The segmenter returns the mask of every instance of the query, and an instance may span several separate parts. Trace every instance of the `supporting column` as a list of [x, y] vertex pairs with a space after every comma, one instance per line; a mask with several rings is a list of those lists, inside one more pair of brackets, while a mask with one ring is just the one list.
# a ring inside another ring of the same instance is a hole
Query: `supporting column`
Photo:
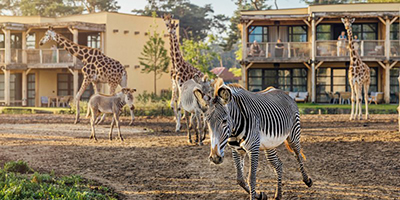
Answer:
[[100, 40], [101, 50], [104, 54], [105, 52], [105, 32], [100, 32], [100, 36], [101, 42]]
[[26, 45], [27, 37], [27, 32], [22, 32], [22, 63], [27, 64], [27, 55], [26, 51], [27, 43]]
[[[78, 44], [78, 30], [70, 27], [68, 27], [69, 31], [73, 34], [73, 41], [74, 43]], [[77, 62], [77, 59], [74, 55], [73, 57], [73, 62], [76, 66]]]
[[5, 105], [8, 106], [10, 105], [10, 70], [3, 70], [4, 74], [4, 91]]
[[316, 102], [316, 82], [315, 77], [316, 79], [315, 70], [315, 64], [316, 60], [315, 59], [316, 53], [315, 48], [316, 50], [316, 45], [315, 41], [316, 37], [316, 26], [314, 13], [313, 12], [311, 19], [312, 17], [311, 26], [312, 33], [311, 36], [311, 53], [312, 57], [311, 62], [311, 92], [312, 90], [311, 97], [311, 102], [314, 103]]
[[[242, 24], [242, 59], [243, 61], [247, 59], [247, 25], [244, 21]], [[248, 89], [247, 84], [247, 78], [246, 74], [247, 74], [246, 64], [244, 62], [242, 65], [242, 86]]]
[[10, 64], [11, 62], [11, 37], [10, 30], [4, 30], [3, 28], [3, 30], [5, 37], [5, 60], [4, 58], [5, 64]]
[[24, 71], [22, 73], [22, 106], [27, 106], [27, 86], [28, 88], [27, 83], [27, 73], [28, 72]]
[[385, 52], [384, 50], [385, 54], [386, 60], [389, 60], [390, 58], [390, 27], [391, 23], [389, 18], [387, 17], [386, 16], [385, 29]]
[[390, 102], [390, 68], [389, 63], [386, 63], [385, 66], [384, 70], [385, 72], [385, 76], [384, 93], [384, 100], [386, 104], [389, 104]]
[[77, 94], [79, 89], [79, 70], [73, 70], [73, 91], [74, 99]]

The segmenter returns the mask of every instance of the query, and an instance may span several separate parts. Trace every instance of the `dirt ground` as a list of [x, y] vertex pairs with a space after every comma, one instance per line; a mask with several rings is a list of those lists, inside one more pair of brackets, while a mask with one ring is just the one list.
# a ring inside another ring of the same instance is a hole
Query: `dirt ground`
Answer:
[[[121, 199], [248, 199], [247, 195], [236, 183], [236, 174], [230, 152], [227, 148], [223, 165], [210, 164], [208, 160], [209, 150], [209, 139], [205, 140], [205, 146], [188, 145], [185, 133], [174, 133], [174, 123], [172, 118], [137, 118], [134, 128], [127, 126], [128, 119], [124, 118], [122, 132], [126, 142], [108, 140], [109, 121], [97, 128], [98, 142], [89, 141], [90, 127], [86, 118], [78, 125], [73, 125], [73, 115], [38, 115], [0, 115], [0, 165], [9, 160], [24, 160], [36, 170], [44, 172], [53, 171], [61, 175], [77, 174], [99, 182], [121, 194]], [[400, 199], [400, 134], [397, 130], [397, 115], [373, 115], [371, 120], [356, 121], [348, 122], [348, 115], [302, 115], [302, 145], [307, 158], [305, 166], [314, 183], [310, 189], [302, 182], [296, 159], [283, 146], [279, 147], [278, 153], [284, 165], [283, 185], [283, 199]], [[264, 156], [260, 156], [260, 162], [257, 177], [257, 191], [265, 191], [269, 198], [273, 198], [276, 182], [275, 175]]]

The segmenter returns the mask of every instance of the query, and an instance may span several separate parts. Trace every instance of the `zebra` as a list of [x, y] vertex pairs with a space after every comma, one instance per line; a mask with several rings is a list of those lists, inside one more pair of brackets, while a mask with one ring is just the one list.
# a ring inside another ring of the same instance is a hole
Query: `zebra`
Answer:
[[97, 116], [101, 113], [105, 113], [103, 114], [109, 113], [113, 114], [113, 118], [111, 124], [109, 135], [109, 139], [112, 140], [112, 132], [115, 123], [118, 129], [118, 135], [120, 140], [123, 141], [123, 138], [121, 134], [119, 116], [122, 109], [127, 103], [129, 107], [132, 112], [134, 110], [133, 99], [134, 101], [133, 93], [136, 92], [136, 89], [123, 88], [120, 92], [118, 92], [114, 95], [108, 95], [97, 93], [91, 96], [88, 103], [86, 118], [91, 115], [90, 123], [91, 125], [91, 134], [90, 139], [93, 139], [97, 141], [97, 139], [95, 135], [95, 131], [94, 127], [96, 123]]
[[[182, 89], [179, 101], [181, 105], [185, 112], [187, 128], [188, 142], [192, 143], [190, 128], [193, 127], [194, 122], [196, 122], [194, 127], [196, 134], [196, 138], [195, 142], [199, 142], [199, 145], [203, 145], [202, 141], [205, 139], [205, 120], [203, 120], [203, 114], [205, 111], [206, 106], [201, 106], [196, 100], [195, 96], [199, 95], [203, 99], [209, 100], [210, 98], [209, 94], [211, 86], [211, 82], [208, 80], [208, 76], [206, 75], [201, 78], [197, 73], [193, 78], [187, 81], [182, 85]], [[189, 113], [191, 114], [190, 121], [189, 120]]]
[[[308, 187], [312, 187], [312, 181], [308, 176], [303, 166], [303, 160], [305, 157], [302, 151], [300, 143], [300, 117], [297, 105], [284, 91], [271, 87], [256, 93], [250, 92], [237, 84], [224, 85], [222, 79], [218, 79], [214, 86], [214, 94], [206, 114], [206, 120], [208, 125], [211, 141], [211, 150], [209, 160], [215, 164], [220, 164], [223, 162], [224, 150], [227, 145], [231, 147], [237, 173], [237, 183], [250, 195], [250, 199], [266, 199], [265, 193], [256, 193], [256, 173], [258, 164], [259, 150], [265, 151], [267, 159], [273, 167], [277, 177], [277, 185], [275, 195], [275, 199], [282, 199], [282, 163], [278, 157], [276, 151], [276, 147], [285, 142], [287, 148], [291, 151], [295, 152], [300, 168], [304, 182]], [[245, 180], [243, 174], [244, 158], [248, 154], [250, 161], [250, 166], [249, 185]]]

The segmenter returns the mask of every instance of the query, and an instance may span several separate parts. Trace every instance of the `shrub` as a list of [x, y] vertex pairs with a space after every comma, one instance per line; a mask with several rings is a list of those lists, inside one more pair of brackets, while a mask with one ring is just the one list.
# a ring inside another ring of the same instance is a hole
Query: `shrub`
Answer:
[[3, 168], [5, 172], [23, 173], [27, 173], [32, 172], [34, 171], [23, 161], [12, 161], [4, 164], [4, 168]]

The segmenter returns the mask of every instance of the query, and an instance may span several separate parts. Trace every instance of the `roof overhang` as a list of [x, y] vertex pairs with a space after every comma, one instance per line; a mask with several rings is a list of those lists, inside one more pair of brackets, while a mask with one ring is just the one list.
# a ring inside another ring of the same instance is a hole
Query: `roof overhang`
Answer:
[[9, 22], [0, 23], [0, 25], [1, 29], [10, 30], [23, 31], [29, 29], [47, 29], [50, 25], [54, 28], [71, 28], [80, 30], [91, 31], [96, 31], [103, 32], [107, 29], [105, 24], [100, 24], [84, 22], [73, 21], [71, 22], [61, 22], [41, 23], [34, 23], [28, 24]]

